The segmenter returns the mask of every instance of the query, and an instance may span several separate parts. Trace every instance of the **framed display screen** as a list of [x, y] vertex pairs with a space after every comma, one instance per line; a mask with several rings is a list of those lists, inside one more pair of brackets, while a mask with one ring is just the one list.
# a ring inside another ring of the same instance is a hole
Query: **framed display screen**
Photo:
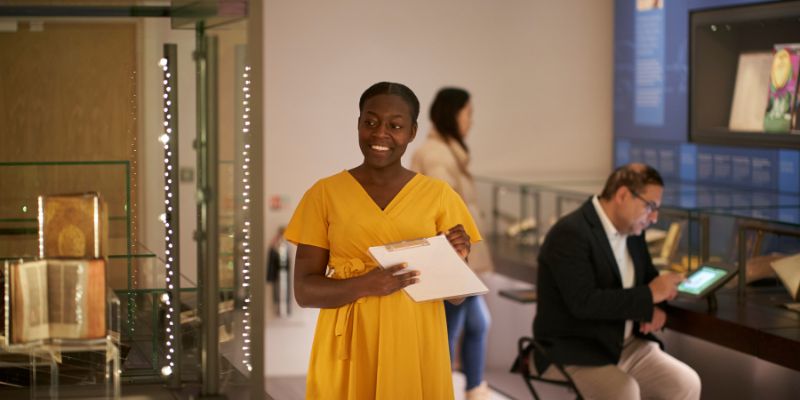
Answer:
[[775, 2], [695, 11], [690, 14], [689, 110], [690, 138], [692, 142], [726, 145], [789, 148], [800, 148], [800, 103], [797, 99], [800, 64], [800, 30], [797, 22], [800, 17], [800, 1]]
[[683, 282], [679, 284], [678, 289], [679, 294], [690, 297], [704, 297], [709, 294], [714, 292], [718, 288], [724, 284], [735, 275], [736, 271], [726, 269], [714, 266], [707, 265], [703, 265], [688, 276]]

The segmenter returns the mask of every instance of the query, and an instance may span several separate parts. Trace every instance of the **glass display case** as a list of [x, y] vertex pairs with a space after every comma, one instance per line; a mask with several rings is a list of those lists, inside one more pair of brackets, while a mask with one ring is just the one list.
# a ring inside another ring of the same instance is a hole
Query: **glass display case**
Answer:
[[[605, 182], [604, 178], [545, 179], [531, 183], [483, 177], [476, 178], [480, 201], [489, 221], [488, 231], [483, 234], [492, 248], [496, 266], [500, 273], [534, 284], [537, 251], [548, 230], [559, 218], [576, 209], [592, 195], [599, 193]], [[687, 201], [686, 188], [666, 185], [658, 222], [648, 230], [647, 237], [655, 263], [664, 268], [687, 269], [691, 260], [693, 238], [689, 220], [698, 218], [695, 208], [685, 206]]]
[[[648, 229], [646, 236], [654, 262], [657, 268], [689, 273], [703, 263], [714, 263], [733, 269], [743, 266], [747, 273], [729, 283], [729, 287], [739, 286], [741, 294], [746, 284], [779, 286], [769, 265], [771, 260], [800, 251], [800, 243], [797, 239], [797, 231], [800, 226], [800, 196], [681, 183], [666, 182], [658, 221]], [[591, 196], [601, 191], [605, 180], [596, 178], [541, 181], [529, 183], [478, 176], [477, 183], [482, 208], [489, 217], [489, 228], [484, 234], [492, 249], [498, 271], [519, 280], [535, 283], [536, 256], [540, 245], [549, 228], [557, 219], [578, 207]], [[770, 280], [758, 282], [764, 278], [774, 278]]]
[[[192, 3], [188, 2], [149, 2], [129, 7], [119, 2], [106, 6], [102, 1], [53, 6], [39, 1], [29, 8], [24, 2], [3, 9], [12, 20], [15, 12], [49, 17], [43, 25], [24, 20], [8, 22], [15, 29], [0, 39], [0, 49], [11, 55], [45, 37], [74, 41], [44, 45], [19, 57], [8, 57], [2, 68], [16, 81], [0, 96], [17, 114], [6, 130], [0, 165], [0, 260], [30, 260], [38, 257], [37, 196], [51, 194], [99, 192], [109, 206], [109, 248], [106, 282], [118, 300], [116, 338], [118, 345], [115, 387], [143, 382], [168, 382], [174, 388], [203, 385], [199, 392], [209, 395], [224, 392], [235, 398], [263, 398], [263, 287], [249, 283], [263, 280], [263, 264], [259, 245], [251, 254], [249, 244], [261, 242], [261, 224], [251, 222], [261, 218], [261, 181], [250, 181], [248, 169], [259, 170], [262, 138], [250, 111], [256, 78], [260, 52], [248, 58], [250, 27], [247, 18], [249, 8], [246, 1]], [[164, 172], [171, 168], [186, 201], [175, 203], [178, 213], [185, 214], [179, 227], [167, 225], [165, 200], [179, 194], [165, 187]], [[162, 83], [162, 45], [177, 42], [175, 87]], [[31, 386], [47, 387], [51, 394], [69, 398], [72, 391], [63, 370]], [[181, 163], [171, 164], [162, 147], [168, 120], [177, 135], [179, 118], [182, 123], [174, 152], [182, 152]], [[197, 210], [213, 198], [215, 220], [194, 236], [204, 214]], [[205, 263], [194, 243], [214, 237], [215, 256]], [[123, 45], [78, 46], [75, 37], [116, 40]], [[165, 230], [183, 231], [180, 242], [164, 244]], [[35, 379], [42, 373], [40, 368], [25, 367], [19, 374]], [[215, 274], [216, 290], [203, 290], [211, 284], [204, 270]], [[110, 13], [119, 18], [97, 24], [95, 17]], [[165, 368], [172, 357], [180, 363], [176, 374]], [[171, 89], [175, 97], [167, 113], [166, 95]], [[0, 349], [0, 368], [5, 368], [8, 354]], [[77, 53], [73, 58], [62, 57], [61, 49]], [[205, 364], [208, 358], [220, 361], [215, 365]], [[176, 264], [178, 247], [183, 258]], [[217, 146], [209, 152], [210, 138]], [[98, 95], [83, 96], [85, 90]], [[76, 86], [63, 87], [68, 80]], [[217, 322], [209, 324], [211, 314]]]
[[702, 217], [706, 221], [708, 233], [704, 235], [706, 252], [706, 256], [700, 259], [704, 262], [725, 266], [737, 270], [737, 277], [725, 287], [735, 291], [741, 298], [753, 293], [774, 293], [771, 299], [780, 304], [798, 300], [789, 297], [789, 290], [775, 272], [772, 263], [800, 252], [800, 202], [793, 205], [786, 204], [758, 207], [736, 208], [711, 208], [702, 210]]

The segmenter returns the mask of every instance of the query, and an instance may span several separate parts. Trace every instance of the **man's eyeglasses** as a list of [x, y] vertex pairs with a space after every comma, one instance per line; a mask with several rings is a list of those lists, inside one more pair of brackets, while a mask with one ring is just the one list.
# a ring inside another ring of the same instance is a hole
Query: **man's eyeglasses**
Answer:
[[645, 198], [638, 193], [634, 190], [629, 188], [629, 190], [632, 194], [635, 197], [639, 199], [644, 202], [646, 206], [647, 211], [648, 215], [649, 213], [658, 212], [660, 208], [660, 206], [653, 201]]

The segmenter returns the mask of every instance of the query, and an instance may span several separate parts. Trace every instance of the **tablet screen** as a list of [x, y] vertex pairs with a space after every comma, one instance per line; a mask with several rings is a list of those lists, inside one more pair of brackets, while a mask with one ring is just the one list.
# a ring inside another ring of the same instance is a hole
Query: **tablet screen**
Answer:
[[678, 291], [694, 295], [699, 295], [704, 291], [725, 277], [729, 273], [725, 269], [707, 266], [702, 266], [702, 267], [687, 277], [678, 287]]

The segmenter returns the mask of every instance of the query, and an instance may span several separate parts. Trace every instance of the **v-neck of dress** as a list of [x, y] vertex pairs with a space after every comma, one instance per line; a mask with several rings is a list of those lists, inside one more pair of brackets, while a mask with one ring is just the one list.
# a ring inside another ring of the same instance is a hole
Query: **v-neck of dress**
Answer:
[[418, 172], [402, 186], [402, 187], [387, 204], [385, 208], [381, 208], [367, 190], [349, 170], [345, 170], [344, 172], [360, 190], [361, 192], [378, 211], [382, 213], [387, 214], [394, 208], [396, 204], [412, 186], [412, 184], [417, 180], [420, 175]]

